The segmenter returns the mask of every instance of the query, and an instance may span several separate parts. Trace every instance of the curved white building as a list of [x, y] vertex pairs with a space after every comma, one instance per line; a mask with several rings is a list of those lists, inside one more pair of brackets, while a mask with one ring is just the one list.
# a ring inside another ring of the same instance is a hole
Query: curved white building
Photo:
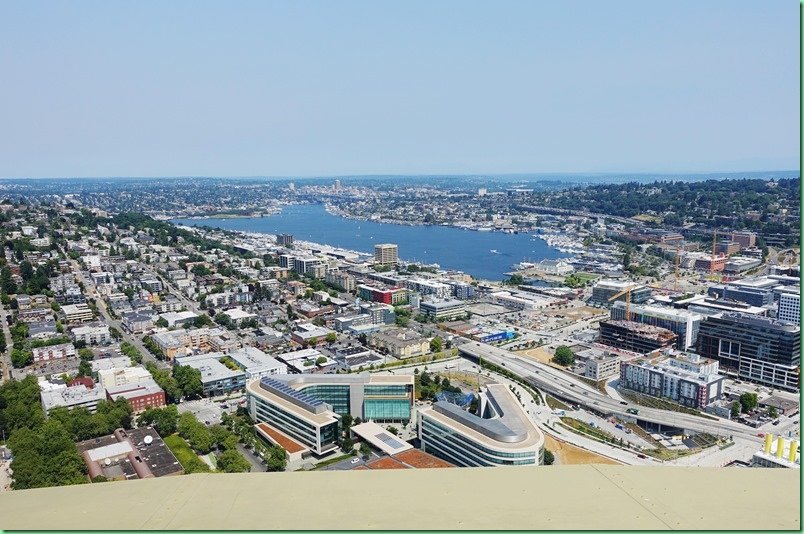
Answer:
[[489, 384], [481, 395], [479, 410], [483, 417], [468, 412], [453, 404], [441, 400], [430, 407], [421, 408], [418, 412], [418, 434], [422, 450], [460, 466], [482, 466], [537, 465], [543, 462], [544, 435], [536, 426], [512, 392], [504, 384]]

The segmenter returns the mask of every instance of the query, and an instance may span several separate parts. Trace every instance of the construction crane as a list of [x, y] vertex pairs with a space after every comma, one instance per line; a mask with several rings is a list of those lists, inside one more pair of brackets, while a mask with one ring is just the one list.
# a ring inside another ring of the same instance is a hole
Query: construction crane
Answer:
[[624, 295], [625, 297], [625, 318], [627, 321], [631, 321], [630, 306], [630, 301], [632, 286], [630, 286], [625, 289], [617, 293], [608, 299], [609, 302], [613, 301]]

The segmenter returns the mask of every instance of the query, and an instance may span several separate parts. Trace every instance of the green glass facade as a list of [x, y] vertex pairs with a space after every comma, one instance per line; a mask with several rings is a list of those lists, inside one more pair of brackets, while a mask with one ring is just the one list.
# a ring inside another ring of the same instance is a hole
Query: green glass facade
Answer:
[[363, 419], [377, 421], [409, 421], [411, 416], [410, 403], [407, 399], [396, 400], [398, 399], [365, 399], [363, 407]]
[[364, 385], [363, 419], [377, 421], [409, 421], [411, 416], [411, 400], [412, 392], [410, 386], [404, 385]]
[[345, 415], [350, 413], [350, 385], [317, 384], [301, 387], [300, 390], [304, 393], [329, 404], [332, 408], [334, 412], [340, 415]]

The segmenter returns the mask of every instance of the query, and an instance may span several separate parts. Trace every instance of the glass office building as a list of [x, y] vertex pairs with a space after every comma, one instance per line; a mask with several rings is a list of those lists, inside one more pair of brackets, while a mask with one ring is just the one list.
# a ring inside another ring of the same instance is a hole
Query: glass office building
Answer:
[[739, 378], [797, 392], [799, 387], [800, 359], [800, 326], [789, 322], [741, 313], [722, 313], [707, 318], [701, 325], [698, 338], [697, 351], [701, 356], [717, 360], [720, 364], [721, 370], [737, 374]]
[[338, 428], [340, 417], [347, 414], [365, 421], [407, 423], [411, 418], [414, 395], [414, 377], [410, 375], [386, 375], [363, 373], [343, 375], [335, 374], [272, 375], [261, 380], [249, 382], [247, 389], [250, 411], [255, 422], [269, 424], [310, 449], [317, 454], [321, 454], [337, 446]]
[[543, 463], [544, 436], [536, 426], [508, 388], [501, 384], [489, 384], [481, 395], [479, 411], [483, 416], [473, 414], [453, 404], [442, 401], [436, 402], [433, 406], [420, 409], [418, 413], [418, 433], [422, 450], [459, 466], [474, 467], [489, 466], [537, 465]]
[[326, 454], [338, 448], [340, 421], [340, 417], [332, 411], [328, 404], [304, 393], [290, 388], [283, 382], [268, 377], [249, 382], [246, 389], [250, 415], [256, 423], [265, 423], [307, 448], [316, 455]]

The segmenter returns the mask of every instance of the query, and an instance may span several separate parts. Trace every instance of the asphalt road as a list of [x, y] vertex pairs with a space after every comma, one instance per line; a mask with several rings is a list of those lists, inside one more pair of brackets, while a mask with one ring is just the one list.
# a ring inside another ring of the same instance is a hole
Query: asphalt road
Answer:
[[[524, 360], [509, 352], [479, 343], [461, 345], [460, 350], [475, 358], [479, 355], [484, 359], [505, 367], [533, 384], [537, 388], [570, 400], [577, 404], [586, 406], [591, 409], [627, 418], [636, 417], [626, 412], [631, 405], [624, 405], [582, 382], [567, 376], [559, 371], [538, 363]], [[741, 424], [719, 419], [714, 420], [687, 414], [639, 406], [639, 420], [723, 436], [737, 435], [759, 443], [763, 440], [756, 436], [756, 431]]]

